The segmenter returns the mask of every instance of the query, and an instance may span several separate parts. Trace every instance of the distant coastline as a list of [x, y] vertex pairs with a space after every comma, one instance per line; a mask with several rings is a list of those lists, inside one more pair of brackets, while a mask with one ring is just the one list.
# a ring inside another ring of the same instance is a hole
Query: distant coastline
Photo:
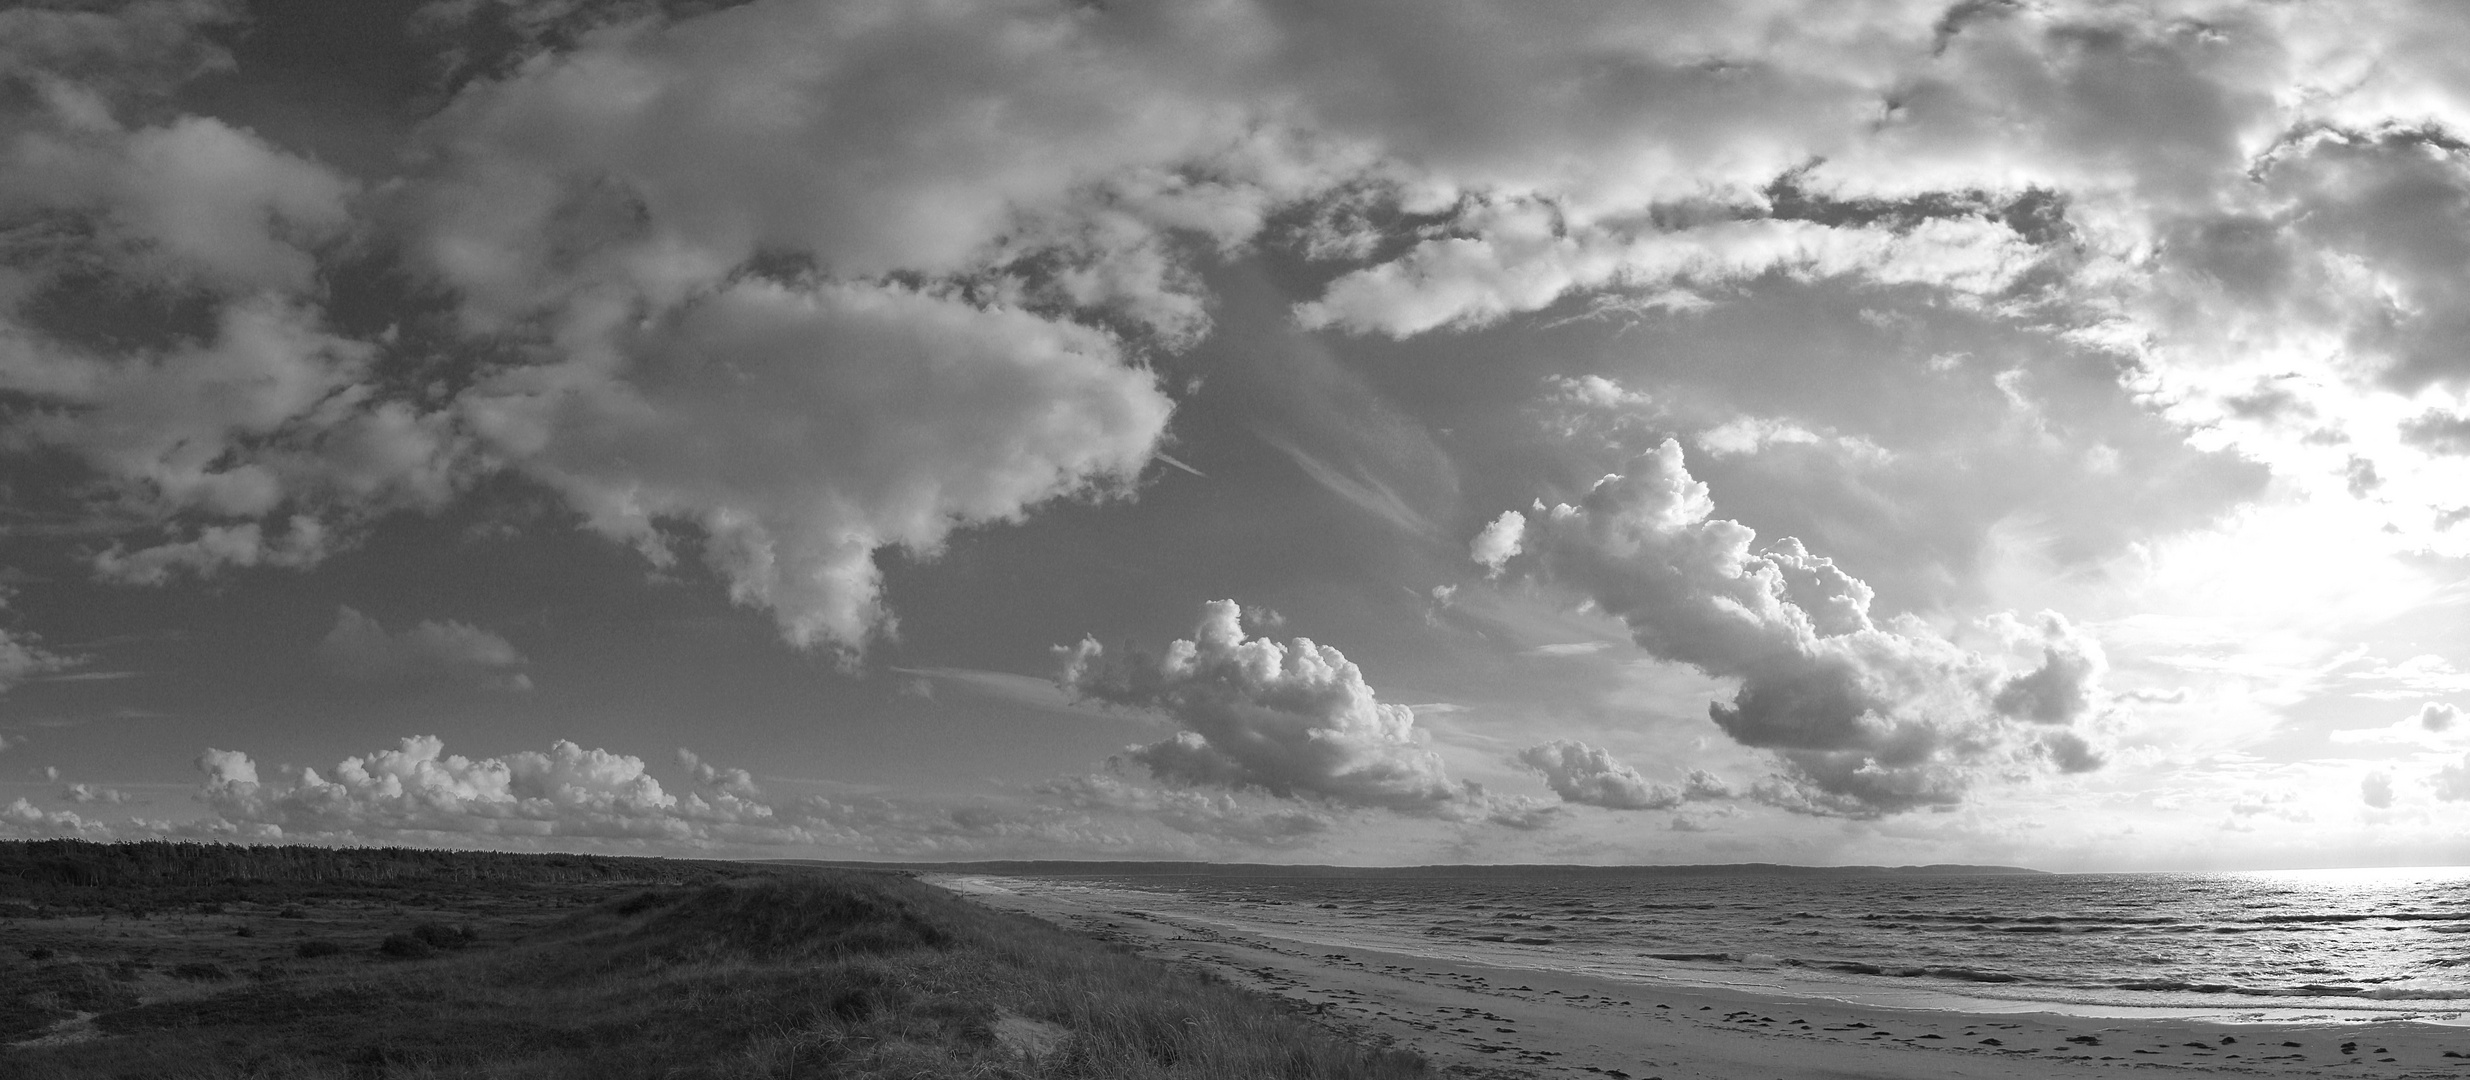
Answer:
[[829, 860], [771, 859], [759, 863], [921, 873], [1040, 877], [1144, 877], [1362, 878], [1373, 879], [1532, 877], [1659, 877], [1711, 875], [1799, 877], [1820, 876], [1902, 876], [1906, 877], [2041, 876], [2052, 872], [2014, 866], [1950, 864], [1893, 866], [1807, 866], [1771, 863], [1651, 865], [1531, 864], [1436, 864], [1386, 867], [1303, 864], [1215, 863], [1184, 861], [1105, 861], [1029, 860], [925, 863]]

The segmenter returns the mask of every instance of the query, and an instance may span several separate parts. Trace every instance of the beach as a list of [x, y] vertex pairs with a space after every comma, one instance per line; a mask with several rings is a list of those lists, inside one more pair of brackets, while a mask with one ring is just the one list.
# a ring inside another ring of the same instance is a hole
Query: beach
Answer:
[[1024, 913], [1286, 999], [1359, 1038], [1413, 1049], [1452, 1074], [1660, 1080], [2027, 1078], [2109, 1075], [2201, 1075], [2455, 1077], [2470, 1074], [2470, 1027], [2453, 1020], [2244, 1007], [2235, 1003], [2208, 1009], [2060, 1009], [2027, 1002], [1916, 992], [1893, 1004], [1638, 974], [1532, 967], [1501, 951], [1372, 946], [1170, 903], [1139, 889], [1053, 879], [930, 874], [926, 880], [998, 909]]

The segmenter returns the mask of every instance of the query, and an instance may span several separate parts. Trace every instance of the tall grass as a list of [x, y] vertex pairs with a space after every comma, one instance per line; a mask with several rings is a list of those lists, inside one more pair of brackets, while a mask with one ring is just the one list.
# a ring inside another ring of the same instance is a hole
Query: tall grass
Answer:
[[[1385, 1080], [1425, 1075], [1420, 1058], [1352, 1043], [1305, 1022], [1281, 1003], [1020, 916], [997, 913], [896, 875], [780, 868], [708, 885], [608, 891], [606, 900], [506, 941], [482, 927], [481, 944], [421, 960], [387, 960], [365, 949], [339, 960], [284, 961], [249, 980], [109, 1010], [96, 1020], [105, 1038], [72, 1046], [0, 1051], [0, 1074], [50, 1078], [125, 1076], [190, 1078], [477, 1077], [529, 1080], [613, 1080], [620, 1077], [1103, 1078]], [[998, 1033], [1025, 1024], [1049, 1036], [1034, 1057]]]

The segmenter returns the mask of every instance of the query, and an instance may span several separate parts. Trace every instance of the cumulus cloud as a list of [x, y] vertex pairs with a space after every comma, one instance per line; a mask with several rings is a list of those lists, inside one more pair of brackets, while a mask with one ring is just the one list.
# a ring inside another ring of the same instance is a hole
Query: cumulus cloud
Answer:
[[[202, 779], [195, 796], [207, 815], [188, 821], [129, 818], [116, 824], [68, 810], [45, 810], [23, 797], [0, 809], [0, 836], [77, 836], [95, 840], [198, 839], [221, 841], [642, 849], [645, 844], [706, 849], [824, 849], [881, 855], [950, 857], [1110, 852], [1149, 857], [1196, 857], [1222, 848], [1198, 840], [1223, 841], [1241, 848], [1288, 846], [1325, 828], [1323, 816], [1292, 809], [1252, 810], [1213, 795], [1060, 783], [1044, 793], [1049, 804], [995, 805], [869, 795], [772, 795], [742, 769], [717, 765], [686, 749], [676, 752], [687, 782], [675, 791], [661, 784], [640, 757], [559, 741], [546, 750], [483, 759], [449, 754], [435, 737], [413, 737], [390, 750], [348, 757], [329, 769], [261, 766], [246, 752], [208, 749], [195, 762]], [[73, 785], [64, 797], [81, 805], [126, 802], [110, 789]], [[1125, 824], [1127, 817], [1155, 819], [1178, 833]]]
[[2360, 788], [2362, 803], [2376, 809], [2389, 809], [2393, 804], [2395, 795], [2390, 775], [2383, 772], [2371, 772], [2362, 779]]
[[2442, 733], [2451, 730], [2460, 717], [2461, 710], [2457, 706], [2444, 702], [2426, 702], [2411, 719], [2423, 730], [2433, 733]]
[[521, 691], [531, 689], [531, 679], [521, 670], [528, 662], [503, 636], [460, 621], [424, 621], [399, 633], [388, 633], [379, 622], [345, 605], [338, 608], [336, 623], [318, 645], [318, 658], [331, 674], [348, 680], [378, 683], [452, 682], [484, 689]]
[[[1399, 336], [1474, 325], [1592, 293], [1600, 308], [1700, 309], [1763, 277], [1840, 278], [2034, 320], [2144, 358], [2153, 402], [2206, 424], [2257, 383], [2234, 359], [2355, 352], [2389, 389], [2459, 384], [2467, 171], [2447, 132], [2470, 124], [2442, 48], [2461, 26], [2417, 7], [2346, 18], [2300, 4], [2179, 12], [2110, 4], [1727, 4], [1685, 9], [1539, 3], [1509, 27], [1479, 6], [1208, 4], [1155, 8], [761, 0], [672, 15], [652, 5], [526, 11], [527, 62], [488, 64], [420, 129], [417, 168], [371, 189], [254, 133], [166, 107], [168, 90], [229, 62], [197, 29], [239, 13], [207, 2], [10, 12], [0, 74], [21, 85], [0, 161], [0, 212], [48, 224], [0, 270], [0, 387], [29, 400], [10, 438], [66, 450], [107, 480], [121, 511], [161, 533], [96, 557], [105, 579], [149, 584], [239, 566], [309, 566], [379, 511], [442, 506], [483, 472], [511, 467], [560, 493], [597, 530], [666, 563], [681, 524], [738, 601], [772, 612], [795, 644], [853, 649], [892, 623], [874, 558], [887, 547], [930, 557], [955, 528], [1019, 520], [1055, 500], [1124, 490], [1156, 449], [1174, 405], [1144, 362], [1209, 332], [1202, 258], [1277, 242], [1342, 265], [1294, 313], [1303, 325]], [[337, 333], [320, 292], [356, 225], [382, 232], [448, 292], [474, 361], [437, 384], [414, 351]], [[110, 347], [39, 317], [63, 293], [98, 298], [70, 270], [205, 305], [195, 332]], [[1766, 445], [1824, 431], [1782, 427], [1711, 432], [1717, 446]], [[1599, 377], [1569, 392], [1603, 408], [1645, 401]]]
[[821, 836], [807, 825], [780, 821], [771, 807], [726, 791], [672, 794], [650, 775], [642, 758], [556, 741], [547, 752], [525, 751], [493, 759], [446, 754], [441, 739], [424, 736], [406, 738], [394, 749], [344, 758], [325, 775], [313, 767], [268, 780], [245, 752], [209, 750], [197, 762], [204, 781], [199, 798], [224, 824], [254, 835], [287, 839], [371, 839], [432, 836], [643, 840], [701, 844], [814, 842]]
[[[930, 556], [955, 526], [1016, 520], [1045, 501], [1128, 484], [1155, 449], [1172, 404], [1137, 358], [1142, 347], [1180, 348], [1207, 328], [1205, 306], [1178, 246], [1234, 244], [1258, 231], [1270, 207], [1320, 174], [1241, 107], [1193, 93], [1250, 51], [1243, 13], [1184, 8], [1126, 21], [1036, 3], [991, 8], [764, 2], [679, 20], [611, 24], [501, 81], [474, 86], [428, 128], [446, 166], [419, 194], [422, 257], [461, 296], [468, 325], [538, 343], [543, 358], [486, 382], [467, 403], [495, 452], [564, 493], [595, 527], [664, 559], [655, 520], [687, 521], [709, 534], [705, 555], [740, 602], [772, 610], [793, 643], [854, 649], [886, 621], [873, 553], [893, 545]], [[972, 72], [968, 79], [915, 78], [927, 70]]]
[[80, 783], [71, 783], [62, 790], [61, 797], [73, 803], [88, 804], [120, 805], [136, 801], [136, 796], [124, 791], [105, 786]]
[[[1239, 794], [1137, 785], [1109, 775], [1066, 777], [1033, 787], [1031, 800], [969, 801], [876, 794], [774, 794], [745, 769], [717, 764], [688, 749], [675, 751], [684, 784], [664, 785], [641, 757], [559, 740], [547, 749], [477, 759], [448, 753], [439, 738], [403, 738], [394, 749], [347, 757], [330, 768], [263, 767], [247, 752], [207, 748], [194, 762], [202, 779], [194, 797], [207, 813], [193, 820], [101, 820], [71, 809], [47, 810], [22, 797], [0, 810], [0, 836], [72, 836], [100, 840], [181, 839], [258, 842], [435, 844], [491, 846], [829, 850], [885, 856], [1038, 857], [1109, 852], [1131, 857], [1197, 858], [1234, 851], [1295, 848], [1317, 842], [1337, 824], [1332, 809], [1260, 801]], [[1524, 799], [1485, 799], [1463, 818], [1531, 828], [1551, 820], [1550, 809]], [[73, 783], [60, 797], [83, 808], [139, 802], [116, 789]]]
[[1626, 387], [1616, 380], [1600, 375], [1590, 375], [1579, 377], [1553, 376], [1546, 381], [1553, 387], [1553, 396], [1564, 403], [1594, 409], [1642, 408], [1653, 404], [1652, 395]]
[[713, 765], [692, 751], [681, 748], [676, 753], [679, 764], [687, 770], [691, 780], [698, 788], [749, 800], [761, 798], [762, 792], [747, 769]]
[[704, 531], [703, 557], [741, 603], [770, 609], [794, 644], [856, 646], [883, 621], [875, 551], [894, 544], [927, 556], [960, 524], [1014, 520], [1038, 502], [1130, 484], [1163, 431], [1172, 406], [1149, 371], [1128, 363], [1114, 337], [1093, 328], [896, 286], [748, 281], [696, 300], [650, 330], [612, 327], [564, 361], [507, 370], [475, 391], [467, 403], [478, 434], [572, 501], [595, 531], [634, 543], [657, 563], [671, 561], [662, 520], [690, 521]]
[[324, 555], [335, 524], [406, 506], [436, 506], [452, 493], [452, 436], [441, 416], [423, 415], [372, 375], [380, 348], [333, 333], [322, 311], [322, 267], [350, 230], [359, 186], [335, 171], [214, 118], [178, 115], [164, 99], [186, 79], [230, 63], [198, 30], [237, 17], [227, 4], [195, 2], [122, 4], [106, 11], [22, 7], [5, 13], [11, 47], [0, 51], [0, 82], [14, 87], [0, 123], [0, 219], [11, 222], [10, 243], [0, 255], [0, 387], [13, 397], [5, 450], [56, 449], [84, 465], [96, 482], [100, 531], [156, 530], [166, 538], [131, 551], [117, 541], [93, 562], [103, 580], [157, 585], [176, 569], [207, 575], [228, 566], [308, 566]]
[[1082, 698], [1118, 706], [1154, 710], [1186, 729], [1165, 740], [1131, 748], [1123, 756], [1166, 783], [1259, 790], [1279, 797], [1321, 800], [1339, 806], [1380, 808], [1422, 815], [1455, 815], [1482, 808], [1481, 788], [1450, 780], [1438, 754], [1428, 748], [1408, 706], [1380, 702], [1359, 668], [1338, 650], [1298, 637], [1285, 644], [1244, 635], [1239, 604], [1225, 599], [1205, 604], [1193, 637], [1171, 643], [1162, 657], [1110, 655], [1092, 638], [1061, 652], [1061, 684]]
[[[74, 665], [78, 659], [44, 649], [33, 635], [0, 629], [0, 693], [26, 679]], [[6, 741], [0, 739], [0, 749], [6, 749]]]
[[1515, 511], [1505, 511], [1479, 532], [1470, 544], [1470, 556], [1478, 563], [1486, 567], [1488, 576], [1498, 576], [1509, 559], [1519, 554], [1522, 548], [1525, 519]]
[[111, 836], [111, 828], [107, 823], [87, 819], [74, 811], [66, 810], [44, 811], [22, 796], [0, 808], [0, 834], [27, 837], [59, 837], [101, 839]]
[[175, 572], [184, 570], [204, 577], [229, 568], [264, 566], [298, 569], [315, 565], [332, 552], [330, 532], [314, 517], [298, 516], [291, 520], [287, 531], [271, 535], [256, 522], [204, 526], [190, 539], [130, 550], [117, 543], [92, 557], [92, 567], [97, 580], [126, 585], [161, 586], [172, 580]]
[[1558, 504], [1524, 525], [1527, 555], [1540, 578], [1581, 592], [1628, 626], [1636, 643], [1657, 656], [1742, 682], [1730, 701], [1710, 705], [1713, 722], [1738, 743], [1773, 750], [1786, 771], [1767, 799], [1793, 809], [1869, 816], [1958, 803], [1981, 769], [2048, 758], [2068, 772], [2096, 768], [2100, 759], [2077, 725], [2093, 709], [2104, 664], [2098, 645], [2054, 612], [2028, 630], [2011, 617], [1992, 628], [2024, 633], [2041, 651], [2040, 665], [2018, 672], [1998, 660], [1957, 646], [1914, 618], [1873, 620], [1869, 586], [1789, 538], [1757, 551], [1752, 529], [1715, 516], [1708, 487], [1687, 473], [1679, 444], [1668, 439], [1620, 474], [1605, 476], [1576, 504]]
[[2400, 432], [2404, 442], [2424, 448], [2434, 453], [2463, 456], [2470, 456], [2470, 416], [2457, 415], [2435, 411], [2431, 411], [2402, 424]]
[[1731, 798], [1734, 793], [1721, 781], [1706, 772], [1694, 769], [1683, 786], [1653, 783], [1602, 748], [1571, 740], [1557, 740], [1520, 750], [1512, 760], [1537, 773], [1564, 802], [1622, 810], [1669, 810], [1694, 800]]
[[2437, 798], [2447, 801], [2459, 801], [2470, 800], [2470, 754], [2466, 754], [2460, 763], [2444, 765], [2430, 779], [2430, 784]]
[[[2027, 633], [2026, 640], [2039, 639], [2043, 658], [2041, 665], [2028, 672], [2014, 676], [2000, 683], [1991, 703], [2001, 714], [2042, 724], [2069, 725], [2087, 716], [2095, 706], [2099, 688], [2107, 669], [2106, 657], [2096, 639], [2072, 626], [2062, 615], [2045, 612], [2039, 619], [2038, 634]], [[2004, 621], [2015, 626], [2011, 616]]]

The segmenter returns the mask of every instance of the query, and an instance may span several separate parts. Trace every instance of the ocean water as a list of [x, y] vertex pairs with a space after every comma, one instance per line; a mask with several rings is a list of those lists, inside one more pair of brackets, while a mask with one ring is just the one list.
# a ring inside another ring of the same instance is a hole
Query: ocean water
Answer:
[[1050, 883], [1045, 887], [1099, 890], [1116, 909], [1304, 942], [1614, 977], [1939, 1007], [1951, 1002], [2132, 1014], [2146, 1009], [2260, 1015], [2402, 1016], [2459, 1023], [2470, 1010], [2470, 868], [2185, 874], [1912, 876], [1890, 874], [1526, 872], [1513, 876], [1437, 877], [1143, 876]]

